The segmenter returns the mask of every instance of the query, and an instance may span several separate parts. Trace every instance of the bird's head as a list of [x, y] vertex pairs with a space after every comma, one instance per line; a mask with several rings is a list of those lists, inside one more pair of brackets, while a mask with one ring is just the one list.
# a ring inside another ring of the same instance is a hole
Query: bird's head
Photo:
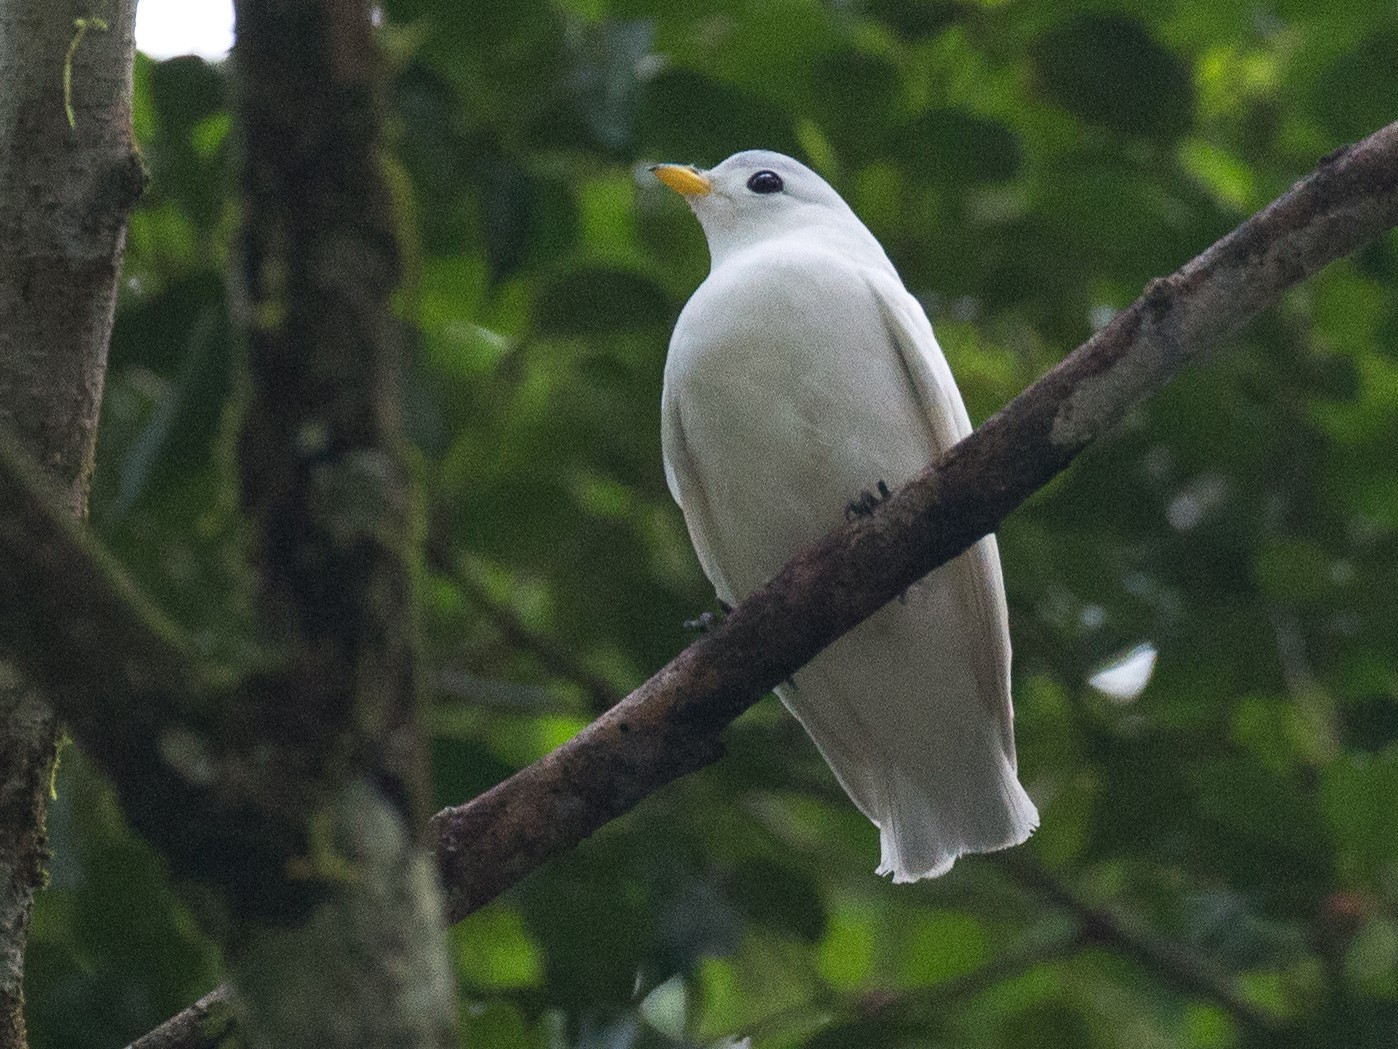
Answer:
[[776, 152], [750, 149], [733, 155], [711, 169], [701, 170], [690, 165], [658, 164], [649, 168], [662, 182], [685, 197], [704, 230], [714, 266], [745, 249], [771, 239], [798, 236], [818, 237], [837, 250], [873, 252], [887, 264], [881, 248], [840, 196], [823, 178], [796, 160]]

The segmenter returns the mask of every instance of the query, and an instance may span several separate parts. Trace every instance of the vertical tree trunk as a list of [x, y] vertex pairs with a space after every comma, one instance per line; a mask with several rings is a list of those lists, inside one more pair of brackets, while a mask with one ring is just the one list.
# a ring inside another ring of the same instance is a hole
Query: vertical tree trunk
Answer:
[[440, 1049], [455, 1044], [453, 978], [435, 866], [424, 839], [426, 784], [416, 691], [417, 648], [411, 584], [415, 509], [398, 408], [403, 343], [389, 304], [400, 274], [393, 214], [380, 166], [378, 64], [367, 4], [360, 0], [239, 0], [233, 70], [242, 207], [234, 276], [248, 356], [249, 396], [238, 450], [243, 507], [251, 523], [263, 629], [287, 658], [275, 689], [246, 693], [252, 719], [281, 735], [316, 779], [305, 816], [308, 852], [294, 861], [319, 887], [307, 914], [258, 916], [230, 955], [233, 984], [251, 1045], [280, 1049]]
[[[6, 0], [0, 4], [0, 424], [11, 429], [46, 470], [75, 517], [84, 516], [105, 366], [128, 215], [144, 184], [143, 168], [132, 142], [130, 124], [135, 0]], [[49, 705], [0, 665], [0, 1049], [24, 1047], [23, 959], [31, 900], [43, 880], [46, 861], [45, 809], [57, 746], [58, 727]], [[65, 106], [65, 71], [80, 19], [93, 19], [70, 57], [72, 127]]]

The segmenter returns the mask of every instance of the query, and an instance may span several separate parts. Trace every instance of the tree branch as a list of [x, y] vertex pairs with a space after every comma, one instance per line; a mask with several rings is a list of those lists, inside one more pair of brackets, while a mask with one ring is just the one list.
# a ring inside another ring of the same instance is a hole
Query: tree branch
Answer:
[[[1011, 850], [988, 857], [1020, 886], [1070, 914], [1077, 924], [1071, 941], [1053, 943], [1001, 961], [951, 983], [933, 989], [932, 1001], [939, 1004], [965, 996], [1006, 976], [1004, 966], [1025, 966], [1044, 960], [1068, 956], [1084, 946], [1102, 945], [1139, 963], [1182, 992], [1215, 1001], [1236, 1020], [1249, 1027], [1262, 1030], [1276, 1028], [1278, 1021], [1239, 996], [1226, 976], [1187, 948], [1151, 933], [1113, 910], [1091, 906], [1080, 898], [1073, 889], [1032, 860]], [[554, 671], [575, 682], [573, 672], [584, 672], [580, 662], [563, 645], [527, 627], [508, 609], [497, 604], [473, 578], [461, 580], [475, 602], [488, 606], [487, 615], [509, 615], [511, 643], [535, 653]], [[912, 1008], [922, 1015], [934, 1012], [920, 996], [911, 995], [877, 1007], [877, 1022], [882, 1024]], [[823, 1032], [822, 1038], [837, 1036], [847, 1025], [838, 1025]], [[852, 1021], [851, 1030], [870, 1019], [866, 1014]], [[614, 704], [620, 697], [612, 696], [606, 706]], [[865, 1030], [866, 1041], [874, 1036]]]
[[[1215, 1001], [1238, 1022], [1257, 1030], [1275, 1029], [1279, 1022], [1238, 995], [1227, 976], [1182, 946], [1154, 935], [1113, 910], [1088, 905], [1067, 885], [1038, 864], [1010, 851], [989, 856], [1020, 886], [1074, 916], [1077, 928], [1071, 941], [1051, 944], [1047, 950], [1035, 949], [934, 989], [933, 1001], [939, 1004], [965, 996], [1006, 976], [1004, 966], [1022, 966], [1057, 957], [1066, 957], [1085, 946], [1102, 945], [1139, 963], [1181, 991]], [[584, 668], [565, 647], [526, 626], [507, 608], [500, 606], [463, 568], [461, 581], [472, 597], [494, 621], [496, 614], [509, 617], [511, 642], [538, 655], [550, 669], [571, 680]], [[920, 1014], [933, 1012], [919, 996], [907, 996], [878, 1007], [876, 1022], [882, 1025], [912, 1008]], [[823, 1032], [821, 1038], [836, 1037], [842, 1032], [870, 1022], [866, 1014], [845, 1025], [838, 1025]], [[602, 709], [613, 705], [620, 697], [612, 696]], [[866, 1041], [874, 1035], [864, 1029]]]
[[275, 913], [296, 906], [310, 888], [309, 880], [285, 885], [286, 859], [304, 847], [298, 805], [304, 804], [304, 778], [294, 756], [266, 743], [240, 718], [238, 697], [267, 691], [277, 678], [257, 673], [235, 683], [230, 672], [209, 669], [67, 514], [36, 466], [0, 426], [0, 594], [0, 650], [47, 696], [85, 751], [115, 786], [130, 824], [166, 854], [176, 880], [197, 880], [229, 890], [233, 910], [243, 916], [256, 907]]
[[725, 620], [569, 742], [466, 805], [439, 812], [432, 821], [453, 921], [488, 902], [552, 856], [566, 850], [667, 783], [716, 761], [723, 751], [718, 735], [735, 717], [829, 644], [923, 576], [967, 548], [1068, 465], [1077, 454], [1177, 372], [1304, 278], [1398, 223], [1398, 124], [1327, 157], [1309, 177], [1168, 278], [1153, 281], [1134, 304], [865, 519], [854, 521], [797, 554], [770, 583], [743, 602]]
[[34, 682], [48, 692], [71, 727], [90, 744], [89, 754], [104, 765], [130, 761], [138, 750], [155, 746], [150, 737], [168, 722], [198, 711], [198, 700], [211, 686], [201, 675], [196, 657], [59, 505], [61, 497], [6, 430], [0, 426], [0, 594], [0, 647]]
[[221, 985], [155, 1029], [128, 1045], [125, 1049], [221, 1049], [226, 1046], [230, 1049], [235, 1049], [244, 1043], [235, 1036], [236, 1024], [233, 1014], [230, 989], [225, 985]]

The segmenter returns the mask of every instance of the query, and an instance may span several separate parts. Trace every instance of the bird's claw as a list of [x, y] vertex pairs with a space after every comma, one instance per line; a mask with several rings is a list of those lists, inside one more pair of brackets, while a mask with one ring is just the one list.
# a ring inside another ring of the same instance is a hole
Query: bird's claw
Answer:
[[846, 504], [845, 517], [847, 521], [872, 516], [878, 506], [889, 499], [891, 495], [890, 489], [885, 481], [881, 479], [877, 482], [876, 491], [862, 490], [858, 498]]
[[683, 626], [686, 630], [703, 634], [717, 627], [732, 609], [729, 605], [721, 601], [719, 603], [721, 612], [717, 614], [710, 611], [703, 611], [698, 617], [684, 621]]
[[712, 612], [704, 611], [696, 618], [684, 620], [683, 624], [684, 630], [700, 633], [706, 633], [711, 629], [716, 626], [719, 620]]
[[683, 621], [683, 627], [687, 630], [700, 633], [705, 633], [717, 627], [732, 611], [734, 607], [721, 599], [716, 599], [720, 610], [717, 615], [709, 611], [704, 611], [696, 618]]

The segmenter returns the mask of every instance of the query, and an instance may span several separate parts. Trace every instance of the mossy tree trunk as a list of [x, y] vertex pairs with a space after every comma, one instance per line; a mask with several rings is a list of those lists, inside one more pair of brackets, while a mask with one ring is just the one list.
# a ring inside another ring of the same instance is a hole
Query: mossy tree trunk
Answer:
[[[0, 421], [39, 463], [71, 516], [84, 517], [105, 367], [129, 212], [144, 183], [143, 169], [132, 143], [130, 114], [135, 0], [102, 0], [99, 10], [68, 0], [9, 0], [0, 7]], [[46, 698], [8, 667], [0, 666], [0, 1049], [24, 1047], [23, 960], [31, 902], [46, 873], [45, 811], [58, 741], [58, 723]], [[97, 16], [101, 22], [90, 22], [77, 46], [78, 20]], [[72, 96], [65, 100], [65, 66]]]
[[243, 508], [254, 529], [253, 557], [264, 636], [285, 658], [270, 687], [241, 690], [246, 720], [274, 734], [309, 777], [296, 792], [304, 806], [300, 853], [289, 857], [291, 875], [316, 886], [304, 907], [253, 913], [229, 962], [253, 1044], [281, 1047], [443, 1047], [454, 1043], [453, 980], [434, 862], [424, 840], [426, 793], [416, 690], [417, 653], [411, 584], [416, 508], [398, 415], [402, 336], [388, 302], [400, 274], [391, 202], [379, 166], [378, 68], [367, 6], [354, 0], [239, 0], [233, 72], [243, 221], [236, 250], [235, 300], [247, 346], [250, 389], [238, 451]]

